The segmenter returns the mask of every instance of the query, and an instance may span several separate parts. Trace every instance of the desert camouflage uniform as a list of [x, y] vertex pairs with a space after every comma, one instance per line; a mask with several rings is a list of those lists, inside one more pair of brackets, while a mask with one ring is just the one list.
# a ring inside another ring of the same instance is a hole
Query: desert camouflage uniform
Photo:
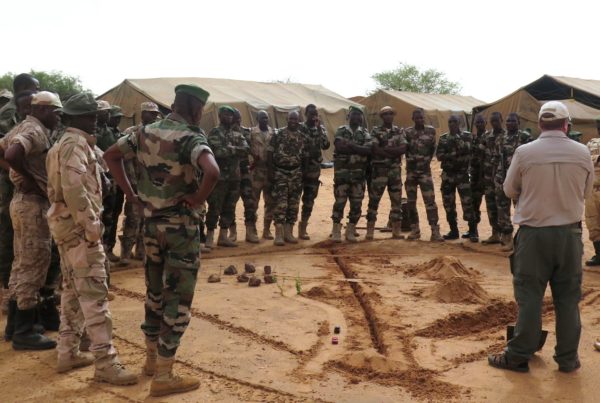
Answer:
[[[347, 201], [350, 203], [350, 210], [348, 216], [349, 223], [356, 224], [360, 218], [361, 214], [361, 209], [365, 191], [365, 183], [369, 157], [356, 154], [342, 154], [334, 153], [334, 195], [335, 199], [332, 214], [332, 220], [334, 224], [339, 224], [343, 218], [344, 209]], [[365, 128], [361, 126], [354, 131], [347, 124], [338, 128], [335, 135], [335, 139], [346, 139], [361, 146], [371, 147], [373, 143], [371, 136]]]
[[[13, 229], [10, 214], [10, 205], [13, 195], [14, 187], [9, 178], [9, 172], [0, 167], [0, 235], [0, 274], [3, 287], [7, 289], [13, 260]], [[0, 109], [0, 138], [2, 138], [17, 124], [18, 116], [16, 113], [16, 107], [14, 97], [9, 102]]]
[[472, 135], [468, 132], [462, 132], [459, 134], [446, 133], [440, 136], [437, 148], [436, 157], [441, 163], [442, 172], [441, 191], [446, 217], [449, 224], [456, 224], [457, 220], [456, 201], [455, 203], [457, 189], [460, 197], [463, 214], [463, 219], [468, 222], [472, 222], [474, 218], [473, 214], [471, 186], [469, 180], [469, 168], [471, 157], [471, 149]]
[[97, 358], [97, 366], [111, 362], [116, 355], [112, 340], [112, 320], [108, 305], [104, 248], [101, 242], [102, 234], [101, 214], [102, 210], [102, 189], [99, 165], [95, 153], [90, 145], [94, 140], [93, 136], [73, 127], [68, 127], [59, 142], [54, 145], [49, 152], [47, 161], [48, 175], [48, 194], [51, 204], [48, 214], [48, 221], [52, 235], [60, 251], [63, 282], [63, 289], [61, 297], [61, 323], [59, 332], [58, 355], [76, 354], [79, 348], [80, 339], [84, 326], [92, 342], [90, 349]]
[[407, 143], [407, 150], [406, 154], [407, 168], [405, 187], [407, 194], [407, 207], [409, 211], [408, 215], [411, 225], [419, 225], [419, 219], [416, 205], [417, 199], [417, 186], [421, 188], [421, 191], [426, 210], [428, 221], [430, 225], [437, 225], [439, 219], [432, 178], [430, 164], [435, 151], [436, 136], [434, 127], [426, 125], [423, 130], [418, 130], [413, 127], [405, 128], [405, 132]]
[[[122, 227], [122, 235], [120, 238], [121, 246], [121, 250], [130, 250], [135, 244], [139, 245], [138, 241], [141, 237], [143, 242], [143, 214], [138, 207], [129, 201], [125, 201], [124, 209], [125, 215]], [[137, 192], [137, 180], [139, 172], [136, 160], [134, 158], [130, 158], [123, 161], [126, 174], [134, 191]], [[127, 136], [142, 129], [143, 125], [139, 123], [139, 125], [128, 128], [123, 132], [123, 136]]]
[[[249, 147], [241, 133], [228, 129], [221, 125], [212, 129], [208, 136], [208, 142], [210, 147], [213, 151], [220, 170], [220, 177], [218, 182], [208, 199], [208, 209], [206, 219], [206, 225], [208, 230], [215, 230], [218, 221], [220, 228], [229, 228], [233, 222], [236, 202], [239, 198], [240, 182], [240, 160], [248, 151]], [[235, 150], [230, 147], [242, 147], [239, 149]]]
[[[254, 207], [255, 203], [252, 185], [252, 175], [250, 171], [250, 166], [249, 153], [247, 153], [240, 158], [240, 189], [239, 194], [241, 197], [244, 207], [244, 217], [246, 225], [255, 223], [257, 219], [256, 215], [257, 211]], [[248, 145], [250, 142], [250, 135], [251, 129], [242, 126], [234, 128], [237, 137], [242, 136]], [[234, 208], [233, 217], [233, 221], [235, 224], [235, 210]]]
[[470, 163], [469, 174], [472, 197], [472, 206], [475, 223], [479, 223], [481, 220], [481, 205], [485, 192], [485, 186], [483, 176], [484, 155], [481, 150], [480, 145], [485, 136], [485, 133], [480, 135], [476, 133], [472, 134], [471, 151], [471, 159]]
[[600, 138], [594, 138], [587, 143], [587, 146], [590, 151], [594, 165], [595, 171], [595, 177], [594, 181], [593, 192], [586, 197], [585, 204], [585, 217], [586, 223], [589, 233], [589, 238], [592, 242], [596, 242], [600, 241]]
[[253, 200], [254, 204], [253, 209], [255, 213], [255, 218], [261, 193], [262, 193], [264, 201], [264, 220], [270, 222], [273, 218], [273, 202], [271, 185], [268, 180], [268, 169], [266, 164], [267, 152], [267, 148], [274, 132], [270, 126], [266, 132], [262, 132], [258, 126], [251, 128], [249, 147], [250, 145], [251, 171], [251, 176], [253, 192], [254, 195]]
[[531, 141], [531, 136], [527, 132], [519, 130], [517, 133], [513, 134], [506, 132], [502, 135], [496, 136], [495, 145], [494, 157], [493, 161], [497, 164], [494, 180], [496, 197], [496, 204], [498, 212], [498, 225], [499, 229], [502, 234], [512, 234], [513, 228], [511, 217], [511, 199], [506, 196], [503, 189], [504, 180], [516, 148], [523, 144], [527, 143]]
[[[178, 114], [172, 113], [162, 120], [145, 126], [142, 130], [123, 137], [116, 143], [126, 158], [135, 157], [140, 168], [137, 193], [144, 206], [145, 222], [144, 226], [146, 292], [145, 317], [142, 329], [150, 341], [158, 341], [158, 353], [164, 357], [173, 357], [191, 318], [190, 310], [200, 264], [200, 245], [199, 212], [190, 210], [181, 204], [182, 197], [197, 191], [202, 173], [196, 161], [203, 151], [211, 152], [206, 138], [201, 129], [190, 125]], [[239, 170], [239, 162], [236, 158], [236, 165]]]
[[304, 141], [307, 160], [305, 168], [303, 172], [302, 185], [302, 206], [301, 221], [308, 221], [312, 213], [314, 207], [314, 203], [317, 197], [320, 184], [320, 180], [322, 156], [322, 150], [326, 150], [330, 148], [330, 143], [327, 132], [324, 126], [320, 125], [311, 128], [304, 123], [299, 127], [304, 136]]
[[[387, 186], [391, 204], [391, 209], [389, 217], [390, 222], [400, 222], [402, 217], [401, 199], [402, 195], [401, 157], [394, 159], [372, 155], [368, 181], [369, 199], [367, 217], [367, 221], [376, 221], [379, 204], [384, 192]], [[392, 147], [398, 147], [407, 143], [404, 131], [394, 124], [390, 130], [383, 127], [374, 127], [371, 134], [373, 141], [378, 143], [381, 148]]]
[[273, 172], [272, 195], [274, 202], [274, 218], [275, 224], [294, 224], [297, 219], [299, 208], [300, 198], [302, 191], [302, 181], [303, 169], [306, 163], [306, 157], [304, 145], [304, 134], [299, 130], [292, 132], [287, 127], [280, 129], [272, 136], [267, 150], [272, 154]]

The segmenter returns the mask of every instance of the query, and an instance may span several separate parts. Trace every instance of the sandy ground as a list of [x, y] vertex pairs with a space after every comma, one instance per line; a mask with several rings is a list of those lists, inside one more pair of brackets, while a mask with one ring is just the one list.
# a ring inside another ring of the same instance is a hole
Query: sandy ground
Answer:
[[[592, 342], [600, 333], [600, 313], [596, 308], [600, 299], [600, 272], [584, 271], [584, 298], [581, 304], [583, 327], [580, 350], [582, 369], [572, 374], [560, 374], [552, 358], [554, 339], [554, 315], [550, 298], [544, 309], [544, 328], [550, 331], [546, 346], [530, 361], [531, 373], [520, 374], [489, 368], [485, 356], [504, 347], [506, 325], [514, 323], [516, 313], [507, 258], [496, 246], [485, 246], [461, 240], [442, 244], [429, 243], [429, 230], [422, 224], [423, 241], [389, 240], [390, 233], [376, 233], [376, 241], [334, 245], [328, 241], [332, 196], [332, 170], [325, 170], [316, 212], [309, 227], [312, 240], [277, 248], [269, 240], [255, 246], [240, 241], [236, 249], [219, 248], [203, 257], [190, 326], [181, 343], [176, 370], [201, 378], [201, 388], [189, 393], [158, 399], [148, 398], [150, 378], [142, 376], [138, 386], [118, 387], [92, 382], [93, 368], [86, 368], [59, 375], [54, 372], [56, 352], [14, 352], [8, 343], [0, 342], [0, 400], [4, 402], [169, 401], [176, 402], [223, 401], [334, 401], [387, 402], [410, 401], [597, 401], [600, 391], [597, 374], [600, 369], [600, 354], [593, 350]], [[139, 327], [143, 317], [144, 281], [140, 263], [112, 275], [116, 299], [111, 303], [115, 343], [125, 364], [139, 373], [144, 359], [143, 336]], [[254, 263], [261, 278], [264, 265], [271, 265], [279, 283], [252, 288], [237, 282], [235, 276], [222, 276], [221, 283], [207, 284], [207, 277], [233, 264], [242, 271], [245, 263]], [[379, 225], [384, 225], [390, 208], [387, 200], [382, 204]], [[238, 211], [239, 236], [244, 237], [241, 207]], [[483, 238], [490, 234], [486, 219], [479, 229]], [[586, 241], [586, 257], [591, 255], [591, 244]], [[420, 203], [421, 223], [427, 221]], [[435, 172], [436, 187], [439, 187], [439, 169]], [[439, 216], [444, 217], [438, 193]], [[332, 334], [335, 326], [342, 328], [339, 335]], [[339, 344], [332, 344], [332, 336], [338, 336]], [[447, 224], [441, 219], [442, 230], [447, 232]]]

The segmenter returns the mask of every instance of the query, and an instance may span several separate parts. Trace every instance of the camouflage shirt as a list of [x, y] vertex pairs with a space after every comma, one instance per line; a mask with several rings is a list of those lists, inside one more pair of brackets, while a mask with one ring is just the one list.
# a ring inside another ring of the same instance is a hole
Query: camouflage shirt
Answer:
[[[249, 145], [250, 139], [250, 129], [242, 126], [238, 126], [231, 129], [235, 132], [235, 137], [239, 138], [240, 136], [243, 137], [247, 144]], [[244, 154], [240, 156], [240, 170], [242, 174], [247, 174], [249, 171], [250, 160], [249, 159], [249, 146], [247, 150]]]
[[[215, 156], [217, 162], [221, 173], [220, 180], [240, 180], [240, 160], [248, 152], [249, 148], [244, 137], [240, 132], [236, 132], [231, 129], [227, 129], [221, 125], [212, 129], [208, 135], [208, 143]], [[230, 147], [239, 147], [237, 150]]]
[[438, 143], [436, 155], [437, 159], [441, 162], [441, 166], [442, 170], [448, 173], [467, 173], [469, 169], [471, 157], [471, 151], [472, 137], [471, 133], [466, 131], [455, 134], [449, 133], [445, 133], [441, 135]]
[[500, 133], [496, 134], [491, 130], [486, 131], [481, 138], [478, 145], [479, 150], [478, 154], [481, 159], [482, 163], [481, 167], [484, 180], [488, 182], [492, 182], [495, 176], [497, 167], [497, 158], [495, 151], [496, 138], [505, 134], [504, 128]]
[[496, 136], [495, 149], [494, 153], [495, 155], [494, 161], [497, 163], [495, 179], [497, 183], [503, 183], [516, 148], [533, 140], [528, 132], [519, 130], [517, 133], [511, 134], [507, 132], [500, 136]]
[[16, 109], [15, 98], [13, 98], [0, 109], [0, 135], [7, 134], [20, 120], [17, 114]]
[[[394, 124], [390, 130], [382, 126], [377, 126], [372, 129], [371, 135], [373, 139], [381, 148], [392, 147], [398, 147], [407, 143], [405, 132], [399, 127]], [[395, 159], [372, 155], [371, 160], [372, 164], [384, 165], [392, 167], [399, 166], [401, 162], [402, 156]]]
[[[334, 152], [334, 178], [336, 178], [353, 181], [354, 180], [365, 180], [369, 157], [357, 154], [343, 154]], [[359, 127], [354, 131], [347, 125], [339, 127], [336, 132], [334, 141], [338, 139], [345, 139], [360, 146], [370, 147], [373, 143], [372, 137], [364, 127]]]
[[96, 144], [102, 151], [106, 151], [109, 147], [116, 143], [119, 137], [117, 135], [111, 128], [106, 125], [102, 126], [103, 127], [98, 126], [96, 134]]
[[413, 127], [405, 128], [405, 132], [407, 143], [406, 159], [407, 163], [407, 171], [418, 172], [430, 172], [430, 164], [434, 154], [435, 154], [436, 142], [436, 134], [435, 129], [431, 126], [426, 125], [423, 129], [418, 130]]
[[[136, 190], [137, 186], [137, 179], [139, 172], [136, 160], [131, 155], [131, 158], [124, 159], [123, 163], [124, 165], [125, 172], [134, 190]], [[127, 136], [138, 131], [142, 129], [143, 124], [139, 124], [128, 128], [123, 132], [123, 136]]]
[[320, 163], [322, 162], [322, 154], [321, 150], [326, 150], [330, 147], [330, 143], [327, 132], [324, 126], [321, 125], [312, 127], [307, 126], [305, 122], [300, 125], [300, 130], [304, 136], [305, 151], [308, 159], [308, 164], [312, 166], [320, 167]]
[[286, 170], [293, 170], [302, 167], [306, 156], [305, 151], [305, 140], [304, 135], [300, 130], [290, 131], [287, 127], [285, 128], [278, 129], [269, 142], [268, 151], [272, 153], [272, 162], [275, 168], [280, 168]]
[[250, 156], [252, 165], [256, 168], [262, 169], [266, 169], [267, 148], [272, 137], [275, 131], [269, 126], [266, 132], [261, 131], [260, 127], [256, 126], [251, 129], [250, 136]]
[[594, 166], [595, 173], [594, 180], [594, 191], [598, 191], [600, 188], [600, 138], [593, 138], [586, 144], [590, 152]]
[[177, 217], [181, 216], [184, 211], [181, 201], [183, 196], [196, 192], [199, 187], [200, 177], [202, 173], [201, 169], [197, 164], [198, 157], [205, 151], [212, 152], [209, 146], [203, 131], [199, 127], [190, 125], [177, 113], [171, 113], [164, 119], [146, 126], [139, 130], [122, 137], [117, 142], [117, 146], [124, 155], [125, 159], [133, 157], [137, 162], [139, 170], [137, 193], [144, 206], [144, 213], [146, 217], [160, 218]]
[[471, 157], [469, 173], [471, 178], [472, 182], [477, 183], [481, 182], [483, 179], [483, 172], [484, 156], [482, 148], [480, 146], [485, 137], [485, 133], [479, 134], [473, 132], [471, 143]]

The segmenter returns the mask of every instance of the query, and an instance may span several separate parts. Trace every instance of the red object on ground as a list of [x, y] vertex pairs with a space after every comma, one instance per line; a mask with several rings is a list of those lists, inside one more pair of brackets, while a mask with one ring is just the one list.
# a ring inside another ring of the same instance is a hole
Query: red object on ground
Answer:
[[336, 336], [332, 337], [332, 344], [337, 345], [339, 341], [338, 338], [339, 337], [334, 337]]

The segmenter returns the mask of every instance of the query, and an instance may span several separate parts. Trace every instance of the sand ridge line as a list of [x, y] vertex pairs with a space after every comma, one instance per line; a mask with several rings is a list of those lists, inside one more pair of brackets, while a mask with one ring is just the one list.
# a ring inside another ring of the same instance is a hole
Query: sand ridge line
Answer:
[[[451, 361], [455, 366], [481, 360], [491, 353], [496, 353], [502, 350], [506, 345], [506, 340], [502, 339], [504, 340], [497, 342], [490, 345], [486, 348], [474, 353], [462, 354], [461, 356], [453, 358]], [[450, 370], [451, 368], [447, 369]]]
[[[316, 247], [317, 243], [311, 244], [305, 244], [301, 241], [296, 245], [286, 244], [284, 248], [277, 246], [270, 246], [263, 248], [238, 249], [234, 251], [235, 248], [226, 248], [226, 253], [218, 253], [219, 249], [214, 250], [215, 253], [204, 253], [200, 256], [202, 260], [210, 260], [227, 258], [231, 258], [261, 255], [259, 256], [268, 255], [275, 255], [279, 254], [284, 255], [288, 252], [309, 249], [318, 250], [312, 253], [306, 253], [309, 255], [317, 255], [319, 256], [326, 255], [325, 251], [321, 253], [317, 252], [320, 248]], [[224, 252], [225, 252], [225, 248], [221, 248]]]

